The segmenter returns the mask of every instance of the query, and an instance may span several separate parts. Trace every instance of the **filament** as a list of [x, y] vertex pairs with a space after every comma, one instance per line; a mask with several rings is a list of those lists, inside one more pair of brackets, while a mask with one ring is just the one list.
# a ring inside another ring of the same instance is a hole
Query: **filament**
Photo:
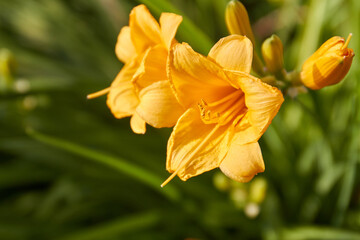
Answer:
[[109, 87], [107, 88], [106, 88], [97, 92], [90, 94], [87, 95], [87, 99], [91, 99], [99, 97], [106, 94], [110, 91], [111, 88]]

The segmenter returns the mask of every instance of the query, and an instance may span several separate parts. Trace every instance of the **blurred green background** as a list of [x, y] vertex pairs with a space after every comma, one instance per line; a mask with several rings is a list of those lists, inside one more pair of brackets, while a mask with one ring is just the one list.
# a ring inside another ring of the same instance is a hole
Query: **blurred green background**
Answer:
[[224, 19], [224, 10], [228, 0], [146, 0], [140, 1], [118, 0], [0, 0], [0, 240], [50, 239], [65, 240], [167, 239], [360, 239], [360, 178], [359, 174], [360, 128], [359, 98], [360, 0], [262, 0], [244, 0], [259, 45], [267, 37], [275, 33], [283, 40], [286, 68], [299, 70], [303, 61], [326, 40], [335, 35], [346, 37], [351, 31], [354, 35], [349, 45], [355, 52], [352, 68], [344, 81], [337, 85], [299, 96], [295, 99], [287, 98], [280, 111], [260, 142], [267, 170], [246, 184], [238, 184], [227, 179], [217, 169], [185, 182], [175, 179], [162, 190], [159, 185], [170, 175], [165, 171], [166, 145], [171, 129], [154, 129], [149, 126], [146, 135], [137, 135], [131, 132], [128, 119], [115, 119], [105, 105], [105, 97], [89, 101], [86, 94], [108, 87], [122, 66], [113, 52], [120, 27], [128, 24], [128, 16], [133, 6], [144, 2], [157, 19], [162, 11], [179, 12], [186, 18], [177, 35], [177, 40], [189, 42], [195, 50], [205, 54], [218, 39], [227, 35]]

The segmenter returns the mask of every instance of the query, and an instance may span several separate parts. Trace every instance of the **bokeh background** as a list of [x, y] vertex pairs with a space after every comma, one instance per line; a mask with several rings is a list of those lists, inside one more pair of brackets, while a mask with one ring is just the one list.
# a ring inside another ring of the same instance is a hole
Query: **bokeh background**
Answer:
[[165, 171], [166, 145], [171, 129], [156, 129], [149, 127], [146, 135], [135, 135], [129, 128], [129, 119], [115, 119], [105, 105], [105, 97], [87, 101], [86, 94], [108, 87], [122, 66], [115, 56], [114, 46], [121, 27], [128, 24], [128, 16], [133, 6], [145, 3], [157, 19], [162, 11], [181, 13], [186, 18], [177, 35], [177, 40], [189, 42], [195, 50], [205, 54], [218, 39], [228, 35], [223, 15], [227, 0], [50, 0], [0, 0], [0, 240], [50, 239], [65, 240], [167, 239], [360, 239], [360, 187], [359, 165], [360, 133], [359, 92], [360, 70], [359, 66], [360, 44], [360, 0], [244, 0], [259, 46], [264, 39], [275, 33], [283, 40], [286, 70], [300, 69], [304, 60], [326, 40], [335, 35], [346, 37], [352, 31], [350, 46], [355, 52], [352, 68], [346, 78], [338, 85], [300, 95], [294, 99], [287, 97], [280, 111], [260, 142], [267, 170], [246, 184], [239, 184], [226, 179], [218, 169], [183, 182], [176, 178], [162, 190], [159, 185], [170, 175]]

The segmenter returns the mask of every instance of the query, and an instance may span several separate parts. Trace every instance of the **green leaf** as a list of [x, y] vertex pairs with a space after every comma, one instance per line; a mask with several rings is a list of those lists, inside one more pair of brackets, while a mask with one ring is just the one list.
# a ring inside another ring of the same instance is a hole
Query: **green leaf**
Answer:
[[141, 231], [145, 228], [149, 228], [158, 223], [161, 219], [161, 214], [158, 212], [148, 212], [145, 213], [123, 217], [110, 222], [101, 224], [90, 228], [79, 231], [64, 237], [60, 237], [59, 240], [101, 240], [106, 239], [109, 237], [113, 238], [115, 236], [120, 236], [127, 233], [132, 232], [136, 232]]
[[315, 227], [305, 226], [307, 227], [300, 227], [288, 229], [283, 230], [281, 239], [302, 240], [306, 239], [329, 240], [329, 239], [334, 240], [356, 240], [360, 239], [360, 234], [355, 232], [348, 231], [340, 229], [333, 228]]
[[171, 185], [163, 189], [160, 186], [164, 179], [162, 179], [148, 171], [142, 168], [123, 159], [98, 151], [90, 149], [80, 145], [78, 145], [69, 141], [49, 136], [35, 131], [31, 129], [27, 129], [27, 133], [33, 138], [39, 141], [44, 143], [86, 158], [87, 159], [106, 165], [139, 181], [159, 192], [165, 196], [169, 199], [175, 201], [180, 199], [180, 193]]

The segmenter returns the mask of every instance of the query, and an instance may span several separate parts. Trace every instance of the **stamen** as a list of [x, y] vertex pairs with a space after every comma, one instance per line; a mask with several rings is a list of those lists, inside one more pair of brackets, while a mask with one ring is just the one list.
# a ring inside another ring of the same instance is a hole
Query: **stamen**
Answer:
[[219, 118], [220, 114], [221, 113], [215, 112], [212, 113], [212, 111], [208, 109], [208, 105], [202, 98], [198, 104], [198, 105], [200, 112], [201, 117], [203, 121], [211, 123], [216, 123], [218, 118]]
[[183, 167], [191, 161], [195, 154], [197, 154], [202, 147], [206, 144], [215, 132], [219, 129], [220, 125], [218, 123], [214, 128], [206, 137], [195, 149], [196, 150], [192, 151], [188, 157], [187, 161], [182, 162], [178, 168], [171, 174], [171, 176], [166, 179], [161, 185], [161, 187], [163, 187], [172, 180]]
[[352, 33], [350, 33], [345, 43], [342, 47], [341, 50], [346, 49], [347, 48], [349, 43], [352, 36]]
[[227, 108], [223, 115], [221, 117], [219, 123], [225, 124], [235, 116], [235, 114], [239, 113], [239, 112], [243, 111], [243, 110], [246, 105], [245, 104], [245, 98], [243, 97], [235, 101], [237, 102], [233, 104], [228, 108]]
[[245, 104], [244, 100], [245, 100], [243, 91], [235, 91], [227, 96], [215, 102], [210, 103], [206, 103], [203, 99], [198, 104], [200, 110], [200, 114], [202, 119], [206, 124], [217, 123], [221, 125], [225, 125], [231, 120], [232, 116], [235, 117], [236, 112], [244, 108]]
[[106, 94], [110, 91], [111, 87], [107, 87], [109, 88], [106, 88], [97, 92], [87, 95], [87, 99], [91, 99], [99, 97]]
[[206, 104], [210, 107], [212, 107], [218, 105], [227, 101], [232, 98], [236, 95], [239, 95], [240, 96], [244, 94], [244, 93], [238, 90], [234, 91], [234, 92], [219, 100], [215, 102], [210, 103]]
[[166, 179], [161, 185], [161, 187], [163, 187], [171, 181], [177, 174], [179, 170], [179, 168], [171, 174], [171, 176]]

